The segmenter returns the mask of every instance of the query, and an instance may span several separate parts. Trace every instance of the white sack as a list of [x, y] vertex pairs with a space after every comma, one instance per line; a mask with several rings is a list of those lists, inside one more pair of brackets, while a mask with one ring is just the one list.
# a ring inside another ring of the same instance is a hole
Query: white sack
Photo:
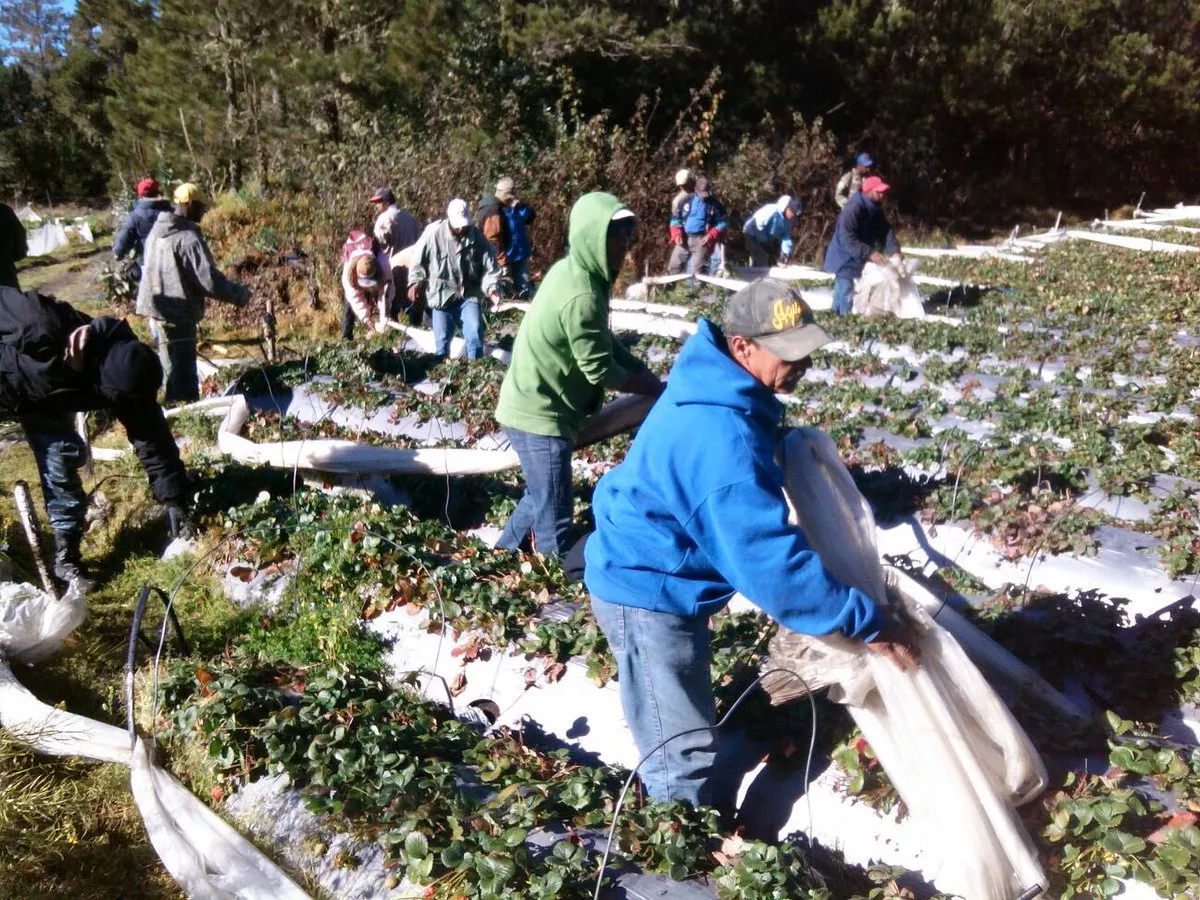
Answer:
[[862, 275], [855, 283], [852, 310], [855, 314], [865, 316], [894, 315], [900, 318], [923, 318], [925, 314], [919, 291], [915, 282], [916, 261], [893, 261], [883, 265], [869, 262], [865, 265]]
[[40, 661], [55, 652], [70, 633], [82, 623], [86, 615], [86, 606], [77, 581], [73, 581], [62, 599], [57, 599], [30, 584], [8, 582], [0, 583], [0, 652], [10, 657], [29, 663]]

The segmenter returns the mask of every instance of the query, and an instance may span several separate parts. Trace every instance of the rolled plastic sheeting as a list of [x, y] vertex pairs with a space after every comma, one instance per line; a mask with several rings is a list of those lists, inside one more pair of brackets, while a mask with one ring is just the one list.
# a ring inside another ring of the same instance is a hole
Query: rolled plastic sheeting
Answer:
[[574, 443], [576, 447], [584, 447], [633, 430], [642, 423], [655, 403], [656, 398], [642, 395], [625, 395], [607, 404], [591, 419], [587, 422]]
[[235, 830], [210, 810], [171, 775], [151, 763], [144, 741], [138, 737], [131, 755], [130, 766], [132, 791], [152, 844], [167, 869], [192, 900], [308, 900], [308, 895]]
[[518, 467], [519, 460], [514, 450], [482, 450], [447, 448], [396, 449], [331, 439], [299, 440], [260, 444], [239, 435], [249, 415], [249, 407], [242, 395], [230, 397], [230, 406], [218, 432], [218, 448], [240, 462], [290, 469], [295, 468], [341, 473], [418, 474], [436, 475], [459, 474], [488, 474]]
[[[780, 446], [786, 492], [795, 518], [831, 574], [881, 602], [902, 606], [911, 624], [923, 657], [918, 669], [906, 673], [859, 642], [838, 635], [806, 636], [782, 628], [772, 642], [769, 667], [784, 667], [799, 672], [811, 686], [831, 684], [831, 697], [846, 704], [914, 817], [938, 843], [948, 864], [958, 867], [960, 893], [975, 900], [1006, 900], [1047, 883], [1031, 840], [1012, 807], [1036, 797], [1047, 783], [1045, 768], [1028, 737], [952, 636], [939, 626], [916, 598], [924, 589], [895, 570], [885, 573], [878, 559], [873, 517], [827, 435], [814, 429], [796, 429]], [[765, 679], [764, 687], [776, 702], [795, 692], [784, 675]]]
[[[440, 476], [453, 475], [490, 474], [519, 467], [520, 461], [514, 449], [487, 450], [478, 449], [442, 448], [397, 449], [334, 439], [295, 440], [260, 444], [239, 435], [249, 415], [249, 407], [242, 394], [222, 399], [229, 407], [218, 433], [218, 449], [241, 462], [290, 469], [296, 468], [337, 473], [415, 474]], [[645, 418], [655, 399], [630, 395], [607, 404], [586, 427], [576, 446], [584, 446], [635, 428]]]
[[[2, 585], [6, 603], [4, 620], [7, 630], [0, 633], [0, 725], [37, 752], [55, 756], [76, 756], [130, 766], [132, 792], [154, 848], [189, 897], [216, 900], [307, 900], [307, 895], [279, 868], [171, 776], [151, 762], [141, 738], [132, 746], [128, 731], [44, 704], [16, 679], [5, 658], [19, 645], [42, 651], [59, 643], [70, 630], [65, 624], [75, 620], [73, 612], [65, 618], [53, 614], [52, 605], [69, 606], [68, 598], [58, 601], [27, 585]], [[16, 605], [46, 607], [25, 616], [11, 614]], [[15, 633], [18, 645], [8, 643]]]
[[1154, 239], [1127, 236], [1097, 233], [1079, 230], [1071, 230], [1066, 233], [1069, 238], [1089, 241], [1143, 251], [1173, 253], [1193, 253], [1200, 252], [1200, 248], [1193, 246], [1153, 240]]
[[6, 663], [0, 660], [0, 724], [17, 739], [30, 745], [38, 752], [55, 756], [78, 756], [128, 765], [130, 760], [130, 739], [126, 730], [52, 707], [43, 703], [19, 683]]

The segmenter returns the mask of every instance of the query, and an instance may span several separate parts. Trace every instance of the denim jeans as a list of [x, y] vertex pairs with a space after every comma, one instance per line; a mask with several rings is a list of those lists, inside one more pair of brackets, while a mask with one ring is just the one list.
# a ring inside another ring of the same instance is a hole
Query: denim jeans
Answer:
[[534, 292], [534, 288], [529, 271], [530, 260], [528, 258], [520, 260], [509, 259], [509, 269], [513, 284], [514, 295], [517, 300], [525, 300], [531, 298]]
[[[610, 603], [592, 596], [592, 610], [617, 662], [622, 709], [641, 757], [653, 751], [638, 772], [648, 795], [658, 801], [683, 800], [691, 803], [733, 808], [733, 796], [717, 796], [729, 792], [714, 767], [718, 744], [717, 731], [707, 727], [715, 724], [715, 702], [711, 676], [710, 628], [707, 617], [689, 618]], [[660, 747], [670, 737], [697, 729], [705, 729], [677, 737]]]
[[852, 308], [854, 285], [854, 279], [838, 276], [835, 280], [834, 286], [833, 311], [840, 316], [850, 315]]
[[468, 359], [477, 359], [483, 356], [483, 328], [482, 313], [479, 302], [473, 299], [460, 299], [442, 308], [431, 310], [432, 323], [435, 339], [435, 353], [444, 358], [449, 356], [451, 342], [456, 326], [461, 328], [466, 345], [466, 355]]
[[199, 381], [197, 369], [197, 354], [198, 324], [194, 322], [171, 322], [153, 318], [149, 320], [151, 333], [155, 340], [163, 370], [165, 389], [164, 402], [183, 401], [194, 401], [199, 399]]
[[37, 413], [22, 417], [20, 422], [36, 459], [48, 520], [54, 531], [77, 537], [83, 534], [87, 504], [87, 496], [78, 472], [86, 461], [86, 448], [73, 426], [73, 414], [65, 411]]
[[526, 490], [505, 526], [497, 545], [501, 549], [517, 550], [532, 529], [534, 537], [534, 548], [538, 553], [563, 555], [570, 549], [573, 513], [571, 470], [572, 441], [563, 437], [538, 435], [505, 426], [503, 432], [518, 455], [526, 484]]

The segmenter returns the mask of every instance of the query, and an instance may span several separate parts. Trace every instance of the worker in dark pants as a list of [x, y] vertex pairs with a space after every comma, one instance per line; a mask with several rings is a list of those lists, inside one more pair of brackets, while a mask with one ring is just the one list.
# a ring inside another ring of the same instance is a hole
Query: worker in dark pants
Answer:
[[36, 458], [48, 518], [55, 535], [55, 575], [65, 583], [83, 576], [80, 549], [88, 500], [77, 470], [86, 462], [86, 448], [71, 426], [73, 412], [108, 408], [122, 424], [149, 480], [155, 499], [166, 506], [174, 533], [190, 529], [188, 477], [156, 395], [164, 377], [156, 351], [139, 341], [124, 320], [101, 316], [94, 319], [55, 299], [6, 287], [0, 288], [0, 418], [19, 421]]

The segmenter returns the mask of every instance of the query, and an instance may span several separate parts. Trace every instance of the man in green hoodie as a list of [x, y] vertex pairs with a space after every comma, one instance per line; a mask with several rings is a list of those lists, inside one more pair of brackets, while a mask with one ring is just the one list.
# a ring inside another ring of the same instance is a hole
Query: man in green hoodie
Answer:
[[610, 292], [632, 241], [636, 220], [633, 213], [611, 194], [593, 191], [577, 200], [569, 216], [569, 254], [550, 269], [519, 329], [509, 367], [501, 389], [496, 417], [520, 459], [527, 489], [505, 527], [497, 546], [516, 550], [532, 530], [536, 552], [562, 555], [570, 548], [572, 517], [571, 457], [575, 439], [588, 418], [600, 409], [605, 389], [656, 396], [662, 391], [663, 383], [613, 336], [608, 325]]

